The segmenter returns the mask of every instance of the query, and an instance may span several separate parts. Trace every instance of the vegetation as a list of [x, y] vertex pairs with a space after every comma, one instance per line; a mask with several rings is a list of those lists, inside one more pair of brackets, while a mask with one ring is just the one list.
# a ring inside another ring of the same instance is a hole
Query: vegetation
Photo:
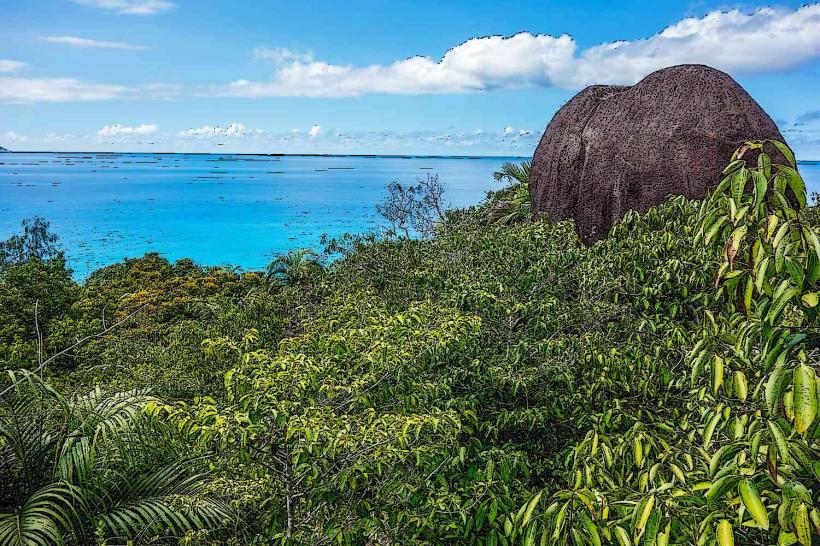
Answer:
[[[32, 258], [4, 267], [0, 283], [0, 460], [0, 540], [0, 544], [177, 544], [658, 544], [810, 544], [820, 532], [820, 420], [817, 415], [820, 254], [816, 210], [805, 205], [805, 187], [784, 144], [751, 141], [735, 153], [713, 194], [700, 203], [676, 197], [644, 214], [630, 213], [598, 245], [582, 246], [571, 222], [529, 222], [529, 165], [505, 166], [497, 177], [511, 184], [477, 207], [445, 213], [435, 191], [403, 189], [381, 207], [413, 212], [390, 235], [332, 241], [327, 249], [339, 257], [327, 266], [308, 252], [294, 252], [272, 262], [267, 275], [203, 268], [185, 260], [172, 265], [155, 254], [104, 268], [80, 285], [73, 283], [60, 254]], [[425, 215], [434, 227], [423, 235], [410, 219]]]
[[409, 239], [413, 234], [425, 238], [433, 237], [440, 229], [446, 229], [446, 207], [443, 200], [444, 186], [439, 180], [437, 175], [429, 175], [424, 179], [419, 179], [415, 185], [406, 186], [398, 182], [391, 182], [387, 188], [388, 194], [383, 203], [377, 205], [377, 211], [393, 226], [390, 235], [398, 235]]

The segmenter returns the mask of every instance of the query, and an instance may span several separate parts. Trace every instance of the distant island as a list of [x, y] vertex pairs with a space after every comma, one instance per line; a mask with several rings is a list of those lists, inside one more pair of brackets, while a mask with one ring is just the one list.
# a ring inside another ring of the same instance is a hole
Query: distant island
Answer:
[[0, 153], [5, 152], [11, 152], [10, 150], [6, 149], [1, 146], [0, 147]]

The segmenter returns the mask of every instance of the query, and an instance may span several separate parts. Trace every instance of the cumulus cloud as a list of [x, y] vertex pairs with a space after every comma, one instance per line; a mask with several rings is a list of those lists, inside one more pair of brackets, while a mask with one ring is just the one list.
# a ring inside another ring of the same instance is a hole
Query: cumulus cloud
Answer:
[[274, 48], [258, 47], [254, 49], [254, 56], [256, 59], [267, 60], [277, 65], [281, 65], [294, 62], [298, 62], [309, 63], [313, 61], [313, 55], [310, 51], [303, 53], [294, 51], [288, 48], [280, 47]]
[[103, 127], [97, 131], [97, 138], [103, 138], [136, 135], [147, 135], [156, 132], [158, 128], [158, 126], [154, 124], [143, 124], [136, 126], [127, 126], [118, 124], [114, 124]]
[[73, 47], [86, 48], [118, 49], [125, 50], [145, 50], [145, 46], [130, 44], [125, 42], [111, 41], [104, 41], [72, 36], [47, 36], [40, 39], [44, 42], [68, 45]]
[[686, 18], [650, 37], [629, 41], [611, 42], [581, 50], [573, 38], [567, 34], [557, 37], [523, 32], [510, 37], [494, 36], [471, 39], [451, 49], [439, 60], [418, 56], [384, 65], [357, 66], [332, 64], [279, 54], [275, 57], [282, 63], [269, 81], [238, 80], [216, 89], [218, 94], [248, 97], [298, 96], [317, 97], [356, 96], [371, 93], [401, 94], [458, 93], [532, 87], [553, 87], [576, 89], [592, 83], [634, 83], [649, 73], [660, 68], [681, 63], [698, 63], [707, 64], [734, 74], [751, 74], [793, 67], [820, 57], [820, 3], [794, 9], [764, 8], [749, 13], [736, 10], [711, 12], [700, 18]]
[[0, 102], [15, 102], [19, 103], [36, 102], [100, 101], [123, 97], [128, 92], [128, 88], [118, 85], [85, 82], [72, 78], [46, 78], [38, 79], [7, 77], [0, 77]]
[[25, 63], [19, 61], [3, 59], [0, 59], [0, 73], [14, 73], [18, 71], [23, 67]]
[[318, 136], [322, 134], [322, 129], [320, 125], [313, 125], [308, 132], [309, 137], [314, 137]]
[[243, 124], [234, 122], [224, 127], [220, 126], [213, 126], [207, 125], [197, 128], [192, 128], [178, 132], [178, 136], [185, 137], [203, 138], [226, 137], [242, 137], [246, 132], [246, 128]]
[[174, 7], [173, 3], [166, 0], [72, 0], [76, 3], [94, 7], [123, 14], [136, 15], [152, 15], [157, 13]]

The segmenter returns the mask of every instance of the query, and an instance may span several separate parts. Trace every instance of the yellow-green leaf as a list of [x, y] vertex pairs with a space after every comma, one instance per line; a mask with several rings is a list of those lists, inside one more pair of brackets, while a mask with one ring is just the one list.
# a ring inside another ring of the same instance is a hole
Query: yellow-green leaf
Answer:
[[717, 539], [719, 546], [734, 546], [734, 536], [731, 523], [727, 520], [723, 519], [718, 522], [716, 532]]
[[798, 540], [803, 546], [811, 546], [812, 541], [810, 524], [809, 520], [808, 509], [805, 503], [795, 501], [796, 505], [792, 514], [792, 524]]
[[638, 519], [635, 529], [637, 537], [640, 537], [643, 532], [647, 522], [651, 514], [654, 507], [655, 501], [655, 495], [650, 495], [643, 504], [643, 507]]
[[793, 397], [795, 418], [795, 429], [798, 433], [803, 434], [810, 428], [814, 421], [817, 413], [817, 396], [814, 370], [805, 364], [801, 364], [793, 371], [793, 381], [794, 393]]
[[761, 500], [757, 490], [753, 482], [749, 479], [745, 479], [740, 482], [738, 489], [742, 500], [748, 512], [751, 514], [758, 526], [765, 530], [769, 529], [769, 521], [768, 514]]
[[626, 530], [619, 526], [616, 526], [614, 530], [615, 536], [620, 546], [632, 546], [631, 540]]
[[711, 381], [713, 393], [717, 393], [720, 387], [723, 383], [724, 375], [724, 363], [723, 359], [719, 356], [715, 355], [712, 365], [711, 376]]
[[522, 519], [521, 526], [524, 527], [528, 524], [532, 516], [533, 511], [538, 504], [542, 495], [543, 490], [537, 493], [528, 503]]

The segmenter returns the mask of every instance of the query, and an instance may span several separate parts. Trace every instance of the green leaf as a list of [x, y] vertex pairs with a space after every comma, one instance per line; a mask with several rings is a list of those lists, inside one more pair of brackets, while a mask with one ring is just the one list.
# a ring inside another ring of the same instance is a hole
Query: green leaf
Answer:
[[793, 371], [793, 395], [795, 418], [795, 430], [801, 434], [805, 433], [813, 424], [817, 413], [817, 394], [816, 379], [814, 370], [805, 364], [801, 364]]
[[738, 486], [739, 493], [744, 504], [747, 510], [752, 516], [760, 528], [767, 530], [769, 529], [769, 521], [768, 514], [761, 500], [756, 487], [752, 481], [748, 479], [743, 479]]
[[734, 535], [731, 523], [727, 520], [723, 519], [718, 522], [716, 530], [716, 535], [719, 546], [734, 546]]
[[528, 524], [532, 516], [534, 510], [538, 504], [542, 495], [543, 491], [544, 490], [540, 491], [527, 503], [523, 518], [521, 522], [521, 526], [524, 527]]
[[716, 355], [713, 359], [711, 373], [711, 384], [713, 393], [717, 393], [723, 383], [724, 377], [724, 361], [720, 356]]
[[796, 167], [796, 163], [794, 154], [789, 147], [785, 144], [779, 141], [773, 140], [769, 140], [780, 152], [785, 158], [788, 162], [791, 167]]
[[779, 424], [775, 421], [769, 421], [768, 426], [772, 437], [775, 442], [780, 459], [785, 463], [789, 463], [791, 459], [789, 452], [788, 445], [784, 434]]

